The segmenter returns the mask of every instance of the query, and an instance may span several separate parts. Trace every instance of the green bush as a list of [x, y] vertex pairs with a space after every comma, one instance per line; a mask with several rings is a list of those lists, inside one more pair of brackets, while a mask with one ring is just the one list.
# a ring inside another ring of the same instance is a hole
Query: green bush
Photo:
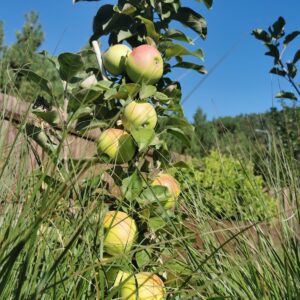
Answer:
[[245, 220], [262, 220], [276, 214], [276, 201], [265, 192], [263, 178], [254, 174], [253, 166], [252, 162], [242, 162], [231, 156], [223, 155], [216, 151], [212, 151], [208, 156], [202, 159], [199, 168], [195, 167], [195, 161], [187, 168], [182, 168], [175, 173], [176, 177], [188, 194], [190, 195], [191, 189], [200, 193], [203, 204], [203, 208], [208, 210], [214, 217], [226, 219]]

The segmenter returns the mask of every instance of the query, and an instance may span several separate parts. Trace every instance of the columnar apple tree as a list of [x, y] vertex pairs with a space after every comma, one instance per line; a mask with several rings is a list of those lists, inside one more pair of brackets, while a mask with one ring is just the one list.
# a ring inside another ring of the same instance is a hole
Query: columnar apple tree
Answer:
[[[105, 236], [100, 247], [103, 255], [117, 256], [126, 253], [124, 267], [117, 270], [111, 286], [107, 286], [108, 292], [119, 284], [123, 286], [120, 295], [125, 299], [142, 299], [150, 296], [154, 299], [164, 299], [166, 291], [163, 282], [155, 273], [168, 279], [168, 275], [164, 274], [154, 267], [147, 267], [147, 261], [164, 262], [160, 254], [166, 246], [165, 244], [150, 248], [139, 248], [139, 245], [151, 245], [152, 241], [168, 240], [167, 230], [160, 234], [160, 229], [167, 225], [173, 233], [181, 230], [181, 223], [177, 221], [179, 213], [175, 214], [177, 201], [180, 194], [180, 185], [168, 171], [171, 166], [170, 155], [164, 138], [167, 134], [172, 135], [180, 142], [189, 144], [188, 133], [193, 130], [192, 126], [185, 120], [181, 103], [181, 84], [169, 76], [174, 68], [191, 69], [202, 74], [206, 73], [205, 67], [188, 58], [203, 59], [203, 51], [198, 47], [199, 43], [198, 37], [205, 40], [207, 33], [207, 25], [203, 16], [189, 7], [182, 5], [180, 0], [119, 0], [114, 4], [105, 4], [100, 7], [93, 20], [93, 33], [90, 39], [91, 48], [86, 48], [78, 53], [62, 53], [56, 58], [51, 57], [45, 52], [41, 54], [55, 66], [62, 81], [54, 85], [31, 71], [22, 71], [27, 77], [40, 84], [39, 102], [47, 103], [47, 109], [35, 108], [33, 111], [41, 121], [48, 124], [50, 131], [35, 125], [28, 125], [26, 129], [30, 135], [50, 156], [64, 181], [75, 177], [89, 166], [99, 162], [112, 166], [106, 172], [121, 192], [113, 195], [107, 191], [103, 196], [103, 206], [101, 227], [105, 229]], [[97, 152], [92, 160], [75, 161], [70, 155], [68, 147], [62, 142], [71, 131], [82, 134], [96, 128], [101, 128], [101, 133], [96, 141]], [[145, 278], [151, 282], [151, 290], [136, 286], [141, 279]], [[104, 176], [100, 176], [98, 185], [102, 191], [108, 186]], [[200, 10], [202, 1], [208, 9], [212, 6], [212, 0], [197, 0]], [[107, 41], [108, 49], [99, 50], [98, 46]], [[192, 38], [182, 31], [183, 26], [192, 34]], [[84, 187], [90, 179], [79, 185]], [[191, 265], [195, 267], [191, 257]]]

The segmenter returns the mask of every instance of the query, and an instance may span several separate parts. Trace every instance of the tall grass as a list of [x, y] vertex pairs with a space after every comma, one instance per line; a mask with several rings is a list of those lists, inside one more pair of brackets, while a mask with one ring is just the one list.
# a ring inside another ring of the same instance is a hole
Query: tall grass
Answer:
[[[104, 233], [101, 224], [105, 210], [104, 201], [115, 201], [104, 187], [102, 173], [89, 180], [83, 181], [76, 180], [79, 170], [73, 163], [68, 171], [58, 175], [57, 169], [50, 163], [44, 163], [31, 170], [28, 164], [29, 154], [31, 150], [28, 143], [24, 142], [24, 124], [20, 124], [17, 136], [11, 147], [7, 148], [4, 137], [1, 141], [0, 198], [0, 299], [113, 299], [117, 297], [118, 289], [112, 289], [111, 274], [117, 269], [129, 269], [136, 273], [138, 269], [154, 270], [164, 278], [168, 299], [300, 299], [299, 205], [300, 185], [300, 171], [291, 158], [286, 155], [278, 141], [273, 143], [272, 166], [266, 165], [264, 176], [269, 189], [278, 203], [278, 212], [273, 218], [256, 222], [235, 222], [218, 220], [206, 210], [201, 185], [187, 185], [189, 188], [181, 195], [175, 215], [157, 214], [156, 218], [157, 224], [150, 237], [144, 229], [142, 218], [134, 213], [134, 208], [128, 207], [139, 221], [140, 235], [136, 246], [128, 256], [110, 257], [105, 254], [103, 248]], [[141, 263], [127, 261], [134, 253], [150, 253], [148, 260], [144, 256]], [[5, 137], [3, 124], [0, 136]], [[166, 221], [169, 226], [158, 227]], [[118, 210], [118, 203], [113, 204]]]

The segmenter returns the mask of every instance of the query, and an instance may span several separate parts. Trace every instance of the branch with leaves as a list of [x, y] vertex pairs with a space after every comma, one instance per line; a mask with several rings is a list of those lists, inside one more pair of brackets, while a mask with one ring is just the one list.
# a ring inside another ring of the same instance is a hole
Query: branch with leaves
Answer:
[[300, 49], [297, 50], [292, 60], [284, 62], [283, 60], [283, 56], [289, 44], [300, 35], [300, 31], [294, 31], [286, 35], [284, 27], [286, 23], [283, 17], [279, 17], [277, 21], [273, 25], [269, 27], [267, 31], [262, 29], [255, 29], [252, 33], [256, 39], [263, 41], [268, 50], [264, 55], [270, 56], [274, 58], [274, 66], [269, 72], [287, 79], [293, 88], [296, 94], [292, 92], [286, 91], [280, 91], [276, 96], [276, 98], [283, 98], [293, 100], [297, 100], [300, 95], [300, 83], [296, 82], [297, 68], [296, 66], [300, 59]]

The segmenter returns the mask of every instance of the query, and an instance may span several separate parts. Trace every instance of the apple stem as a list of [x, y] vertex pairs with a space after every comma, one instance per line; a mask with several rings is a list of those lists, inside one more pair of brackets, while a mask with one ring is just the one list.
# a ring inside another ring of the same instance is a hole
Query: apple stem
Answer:
[[101, 52], [98, 41], [97, 40], [93, 40], [92, 43], [97, 59], [99, 65], [103, 80], [108, 80], [105, 69], [104, 68], [102, 60]]

